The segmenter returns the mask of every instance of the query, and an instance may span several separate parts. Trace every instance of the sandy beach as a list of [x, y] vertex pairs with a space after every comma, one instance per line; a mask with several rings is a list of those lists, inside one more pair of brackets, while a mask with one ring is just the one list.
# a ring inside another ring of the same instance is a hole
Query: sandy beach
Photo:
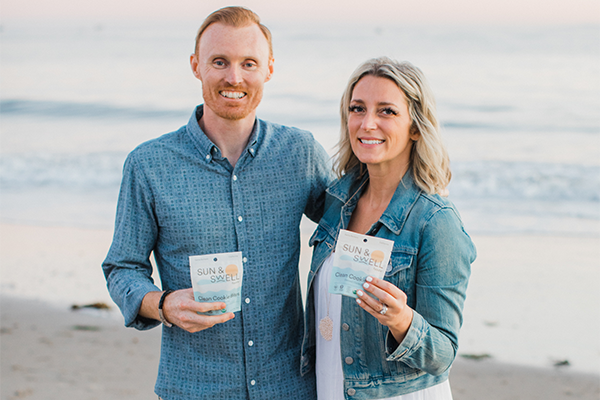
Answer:
[[[73, 311], [50, 306], [38, 301], [2, 297], [1, 364], [2, 383], [1, 396], [4, 400], [23, 399], [37, 400], [60, 399], [119, 400], [123, 399], [138, 400], [155, 398], [153, 389], [159, 358], [160, 328], [144, 332], [124, 328], [118, 319], [99, 311]], [[560, 400], [564, 399], [597, 400], [600, 395], [600, 377], [590, 374], [576, 374], [560, 368], [546, 369], [525, 367], [485, 360], [481, 361], [458, 359], [451, 372], [451, 384], [455, 400], [519, 400]]]
[[[100, 266], [110, 244], [112, 233], [107, 229], [87, 229], [64, 227], [43, 227], [3, 224], [0, 229], [1, 290], [1, 399], [152, 399], [159, 354], [160, 328], [142, 332], [122, 327], [122, 318], [107, 294]], [[486, 399], [600, 399], [600, 355], [598, 307], [598, 237], [523, 236], [473, 236], [480, 255], [475, 263], [469, 289], [459, 355], [451, 373], [451, 382], [455, 400]], [[83, 305], [102, 301], [110, 306], [110, 310], [83, 309], [72, 311], [71, 304]], [[301, 261], [303, 272], [311, 255], [304, 249]], [[585, 327], [574, 332], [569, 326]]]

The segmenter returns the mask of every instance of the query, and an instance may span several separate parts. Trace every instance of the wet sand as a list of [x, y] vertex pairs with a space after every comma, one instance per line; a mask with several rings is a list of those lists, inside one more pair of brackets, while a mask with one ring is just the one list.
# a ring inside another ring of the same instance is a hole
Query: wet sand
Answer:
[[[158, 366], [161, 328], [141, 332], [123, 327], [120, 319], [114, 311], [90, 310], [75, 311], [51, 306], [43, 302], [3, 296], [1, 300], [1, 398], [6, 400], [21, 399], [40, 400], [45, 399], [131, 400], [154, 399], [153, 388]], [[538, 400], [596, 400], [600, 398], [600, 376], [569, 372], [568, 367], [548, 369], [524, 367], [484, 360], [478, 361], [458, 358], [452, 370], [450, 380], [455, 400]]]
[[[122, 327], [122, 317], [108, 296], [100, 266], [110, 244], [112, 233], [110, 229], [91, 229], [0, 224], [1, 399], [154, 399], [153, 390], [159, 357], [160, 329], [142, 332]], [[458, 358], [450, 375], [455, 400], [486, 399], [600, 399], [599, 290], [600, 239], [596, 237], [536, 236], [495, 236], [474, 235], [479, 255], [474, 265], [468, 292]], [[102, 301], [112, 307], [112, 311], [92, 310], [70, 311], [70, 304], [87, 304]], [[301, 257], [301, 283], [305, 278], [310, 252], [304, 247]], [[468, 355], [490, 356], [479, 361], [463, 358]], [[569, 362], [568, 366], [552, 367], [557, 362]], [[303, 234], [303, 243], [307, 242], [309, 234]]]

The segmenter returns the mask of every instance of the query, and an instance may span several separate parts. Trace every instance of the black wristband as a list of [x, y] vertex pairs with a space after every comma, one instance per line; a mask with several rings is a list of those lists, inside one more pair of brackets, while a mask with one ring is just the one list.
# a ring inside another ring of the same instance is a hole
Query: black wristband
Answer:
[[164, 291], [159, 301], [158, 306], [158, 312], [160, 320], [164, 325], [168, 327], [172, 327], [172, 324], [166, 320], [166, 319], [163, 312], [163, 304], [165, 299], [167, 295], [173, 292], [173, 290], [168, 290]]

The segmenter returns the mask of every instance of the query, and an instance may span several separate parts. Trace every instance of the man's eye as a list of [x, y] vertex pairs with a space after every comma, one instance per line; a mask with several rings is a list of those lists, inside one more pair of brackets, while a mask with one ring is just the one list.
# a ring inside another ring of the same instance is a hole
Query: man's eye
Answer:
[[220, 67], [225, 66], [225, 62], [222, 60], [214, 60], [213, 63], [213, 65]]
[[257, 65], [255, 63], [251, 62], [246, 62], [244, 65], [245, 68], [253, 68]]

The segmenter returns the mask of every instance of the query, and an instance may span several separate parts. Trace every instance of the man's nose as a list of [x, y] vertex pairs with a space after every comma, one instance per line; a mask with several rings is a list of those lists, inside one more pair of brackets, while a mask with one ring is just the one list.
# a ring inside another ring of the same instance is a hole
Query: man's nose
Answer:
[[242, 81], [242, 76], [240, 68], [235, 66], [231, 66], [227, 71], [226, 80], [230, 85], [234, 86], [239, 85]]

